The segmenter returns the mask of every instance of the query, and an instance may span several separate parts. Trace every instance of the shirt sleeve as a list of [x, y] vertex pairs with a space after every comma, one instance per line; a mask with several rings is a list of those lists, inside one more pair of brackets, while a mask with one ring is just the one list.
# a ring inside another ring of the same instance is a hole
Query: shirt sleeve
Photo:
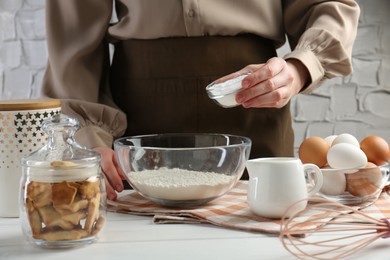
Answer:
[[352, 64], [351, 59], [353, 43], [356, 37], [360, 9], [357, 3], [352, 0], [326, 1], [321, 0], [286, 0], [284, 3], [284, 24], [287, 35], [292, 51], [283, 58], [288, 59], [298, 59], [304, 64], [309, 72], [312, 81], [303, 89], [302, 93], [311, 93], [314, 89], [318, 87], [323, 80], [338, 76], [349, 75], [352, 71]]
[[126, 128], [126, 115], [118, 109], [112, 100], [108, 85], [109, 52], [106, 34], [108, 29], [112, 13], [112, 0], [46, 0], [46, 27], [49, 58], [41, 90], [43, 96], [60, 99], [62, 103], [62, 112], [79, 120], [81, 127], [76, 133], [76, 140], [81, 144], [91, 148], [98, 146], [106, 146], [111, 147], [113, 139], [122, 135]]

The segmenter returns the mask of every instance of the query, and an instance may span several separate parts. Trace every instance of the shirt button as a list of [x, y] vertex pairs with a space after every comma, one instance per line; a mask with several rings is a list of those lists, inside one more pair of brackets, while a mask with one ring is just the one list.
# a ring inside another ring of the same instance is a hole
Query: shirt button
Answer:
[[193, 11], [192, 9], [188, 11], [188, 17], [190, 17], [191, 18], [195, 16], [195, 14], [194, 9]]

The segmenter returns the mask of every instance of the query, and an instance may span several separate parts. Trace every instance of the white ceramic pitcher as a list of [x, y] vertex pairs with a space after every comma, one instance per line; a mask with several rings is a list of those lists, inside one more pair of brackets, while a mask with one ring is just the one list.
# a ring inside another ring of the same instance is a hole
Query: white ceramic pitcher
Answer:
[[[247, 198], [250, 209], [257, 215], [269, 218], [280, 218], [285, 215], [287, 217], [296, 212], [305, 209], [307, 204], [307, 198], [319, 191], [323, 182], [323, 177], [320, 169], [315, 164], [302, 164], [299, 158], [287, 157], [273, 157], [271, 158], [261, 158], [248, 160], [246, 164], [249, 176], [249, 184]], [[307, 180], [315, 180], [314, 186], [308, 189]], [[314, 174], [314, 178], [306, 178], [309, 174]], [[293, 207], [289, 209], [294, 203], [296, 203]]]

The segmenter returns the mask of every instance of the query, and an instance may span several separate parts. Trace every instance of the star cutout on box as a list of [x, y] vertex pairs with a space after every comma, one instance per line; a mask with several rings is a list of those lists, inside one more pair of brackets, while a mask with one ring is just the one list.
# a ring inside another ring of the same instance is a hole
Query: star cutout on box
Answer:
[[14, 116], [19, 120], [21, 120], [23, 116], [21, 113], [19, 113]]

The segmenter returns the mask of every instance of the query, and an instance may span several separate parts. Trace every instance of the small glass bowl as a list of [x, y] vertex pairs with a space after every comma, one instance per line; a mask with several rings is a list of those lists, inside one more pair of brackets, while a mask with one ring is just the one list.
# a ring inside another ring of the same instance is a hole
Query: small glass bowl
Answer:
[[213, 82], [206, 87], [206, 91], [210, 99], [214, 100], [216, 103], [222, 107], [227, 108], [235, 107], [240, 105], [236, 100], [236, 95], [242, 87], [242, 80], [251, 73], [245, 73], [224, 82], [218, 83]]
[[357, 204], [375, 200], [378, 198], [389, 179], [389, 169], [387, 164], [382, 166], [378, 166], [355, 169], [341, 169], [323, 168], [321, 169], [324, 179], [323, 185], [318, 194], [323, 197], [346, 205]]

